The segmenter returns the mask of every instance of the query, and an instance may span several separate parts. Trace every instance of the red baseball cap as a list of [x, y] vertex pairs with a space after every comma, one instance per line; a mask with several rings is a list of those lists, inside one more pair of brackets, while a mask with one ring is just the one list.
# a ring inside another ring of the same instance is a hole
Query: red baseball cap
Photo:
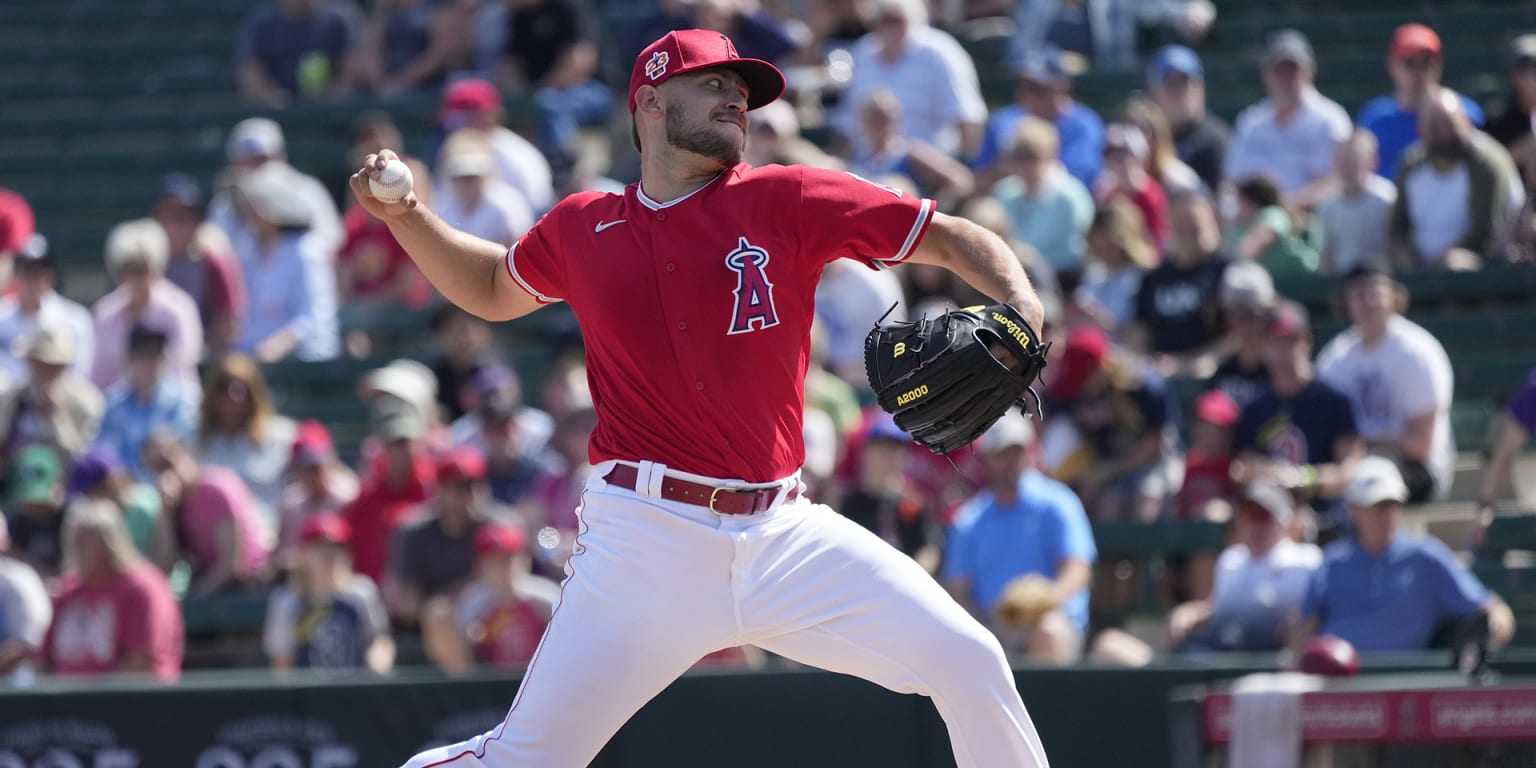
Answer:
[[470, 447], [459, 447], [449, 451], [440, 458], [437, 467], [437, 479], [439, 483], [448, 484], [482, 480], [486, 477], [487, 469], [484, 457], [478, 450]]
[[19, 251], [35, 232], [35, 219], [33, 211], [25, 199], [11, 190], [0, 188], [0, 252], [10, 252]]
[[306, 544], [318, 542], [337, 544], [348, 544], [351, 540], [351, 527], [347, 520], [335, 514], [323, 513], [309, 518], [302, 526], [300, 536], [301, 543]]
[[1084, 325], [1073, 329], [1066, 340], [1065, 350], [1059, 363], [1053, 366], [1057, 371], [1048, 389], [1050, 396], [1059, 401], [1071, 400], [1077, 396], [1087, 382], [1102, 366], [1109, 350], [1109, 340], [1104, 331], [1095, 326]]
[[478, 78], [467, 78], [456, 81], [446, 88], [439, 115], [440, 122], [450, 111], [482, 111], [499, 109], [502, 103], [501, 94], [494, 84], [486, 80]]
[[1390, 49], [1390, 57], [1395, 60], [1402, 60], [1410, 58], [1417, 54], [1427, 52], [1438, 58], [1442, 56], [1442, 44], [1438, 34], [1425, 25], [1414, 23], [1399, 26], [1394, 33]]
[[331, 435], [324, 424], [315, 420], [307, 420], [298, 424], [295, 437], [291, 448], [290, 463], [301, 466], [309, 466], [325, 463], [334, 457], [334, 446]]
[[743, 78], [748, 89], [747, 110], [757, 109], [779, 98], [785, 88], [785, 77], [776, 67], [766, 61], [740, 57], [727, 35], [711, 30], [691, 29], [670, 32], [644, 49], [636, 59], [629, 87], [629, 109], [632, 114], [636, 108], [636, 93], [642, 85], [658, 86], [675, 75], [712, 67], [728, 67]]
[[523, 553], [526, 549], [527, 541], [524, 532], [515, 526], [497, 522], [488, 522], [481, 525], [476, 532], [473, 539], [473, 549], [476, 557]]
[[1196, 401], [1194, 408], [1196, 418], [1218, 426], [1229, 426], [1237, 421], [1239, 414], [1239, 407], [1235, 399], [1225, 392], [1218, 389], [1213, 389], [1200, 396]]

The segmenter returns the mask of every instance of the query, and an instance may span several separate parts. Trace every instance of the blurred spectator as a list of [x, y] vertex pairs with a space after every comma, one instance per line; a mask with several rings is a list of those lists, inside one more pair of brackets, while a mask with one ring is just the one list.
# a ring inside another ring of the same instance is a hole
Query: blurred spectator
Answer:
[[487, 519], [491, 501], [487, 484], [486, 459], [475, 449], [459, 446], [437, 461], [435, 493], [428, 503], [427, 517], [400, 529], [394, 537], [384, 589], [391, 615], [410, 621], [418, 620], [427, 601], [435, 597], [456, 594], [472, 576], [474, 565], [473, 543], [476, 531]]
[[[537, 479], [531, 493], [517, 506], [535, 534], [539, 550], [533, 553], [540, 570], [551, 575], [563, 574], [566, 561], [571, 554], [580, 525], [576, 513], [592, 468], [588, 460], [588, 445], [597, 421], [596, 410], [590, 406], [568, 410], [557, 420], [549, 446], [545, 469]], [[807, 472], [813, 472], [814, 459], [808, 447]], [[830, 474], [832, 459], [825, 461], [826, 474]], [[812, 406], [807, 413], [818, 412]]]
[[1208, 0], [1173, 0], [1169, 2], [1147, 2], [1143, 0], [1023, 0], [1014, 7], [1013, 18], [1017, 28], [1012, 44], [1015, 51], [1030, 51], [1051, 48], [1062, 50], [1096, 69], [1110, 71], [1127, 71], [1135, 68], [1138, 61], [1137, 43], [1144, 30], [1155, 30], [1157, 35], [1192, 43], [1203, 37], [1215, 17], [1215, 6]]
[[[1368, 101], [1360, 110], [1356, 122], [1361, 128], [1375, 135], [1378, 147], [1377, 167], [1386, 179], [1395, 180], [1401, 157], [1419, 138], [1419, 118], [1417, 113], [1425, 98], [1434, 98], [1434, 92], [1440, 89], [1444, 63], [1441, 40], [1433, 30], [1421, 24], [1409, 23], [1398, 27], [1394, 32], [1389, 50], [1388, 71], [1394, 84], [1394, 92]], [[1484, 112], [1472, 99], [1458, 94], [1463, 110], [1473, 125], [1484, 125]]]
[[534, 224], [534, 212], [529, 203], [516, 189], [501, 182], [494, 174], [494, 162], [488, 145], [475, 134], [456, 134], [449, 137], [443, 148], [439, 163], [440, 174], [448, 181], [436, 197], [435, 212], [449, 225], [492, 242], [510, 245]]
[[1474, 542], [1480, 544], [1482, 534], [1494, 516], [1494, 506], [1509, 490], [1511, 470], [1536, 428], [1536, 370], [1533, 370], [1510, 399], [1504, 410], [1490, 456], [1481, 474], [1477, 514], [1477, 529], [1474, 533]]
[[787, 101], [777, 100], [752, 111], [749, 117], [749, 137], [742, 161], [754, 167], [773, 164], [806, 166], [839, 170], [845, 169], [844, 162], [802, 136], [799, 119], [794, 108]]
[[1333, 386], [1316, 378], [1312, 364], [1313, 340], [1305, 307], [1287, 300], [1279, 305], [1268, 322], [1267, 339], [1260, 343], [1271, 384], [1256, 400], [1244, 407], [1238, 425], [1239, 461], [1232, 474], [1240, 482], [1264, 481], [1278, 484], [1310, 501], [1319, 518], [1320, 534], [1348, 523], [1341, 497], [1353, 466], [1365, 453], [1349, 398]]
[[321, 181], [298, 170], [287, 162], [284, 134], [280, 125], [269, 118], [253, 117], [241, 121], [231, 129], [226, 144], [227, 167], [220, 172], [214, 187], [219, 191], [208, 204], [207, 219], [227, 235], [236, 253], [249, 248], [247, 242], [255, 236], [235, 202], [234, 187], [244, 175], [270, 165], [286, 172], [285, 194], [302, 202], [299, 206], [310, 213], [310, 228], [320, 242], [316, 247], [321, 253], [334, 254], [343, 241], [344, 234], [335, 199]]
[[45, 578], [50, 579], [60, 573], [64, 561], [66, 544], [63, 533], [65, 497], [65, 460], [56, 448], [43, 444], [34, 444], [22, 448], [16, 455], [9, 475], [8, 524], [12, 555], [27, 563]]
[[1302, 620], [1290, 647], [1299, 650], [1318, 633], [1343, 638], [1361, 652], [1425, 649], [1440, 626], [1450, 621], [1462, 621], [1480, 613], [1486, 614], [1493, 647], [1505, 646], [1514, 633], [1514, 618], [1506, 602], [1488, 590], [1439, 539], [1402, 530], [1402, 511], [1410, 493], [1395, 465], [1386, 459], [1371, 456], [1356, 464], [1345, 495], [1354, 523], [1354, 535], [1327, 547], [1321, 567], [1313, 574], [1300, 613]]
[[1123, 342], [1135, 319], [1137, 296], [1144, 274], [1157, 262], [1157, 252], [1146, 231], [1141, 213], [1129, 200], [1118, 198], [1107, 201], [1097, 209], [1087, 234], [1087, 257], [1081, 280], [1074, 294], [1075, 308], [1083, 321], [1098, 326], [1113, 339]]
[[138, 478], [150, 479], [141, 457], [143, 446], [152, 432], [166, 428], [189, 440], [196, 430], [201, 393], [178, 378], [167, 375], [166, 347], [168, 342], [165, 334], [145, 328], [134, 328], [129, 337], [126, 377], [105, 392], [105, 407], [96, 441], [112, 447]]
[[247, 356], [235, 354], [223, 358], [210, 366], [203, 400], [200, 410], [196, 452], [198, 461], [206, 466], [221, 466], [237, 473], [249, 490], [269, 529], [276, 531], [279, 523], [278, 510], [282, 496], [285, 471], [296, 435], [296, 425], [293, 420], [276, 412], [266, 381], [256, 363]]
[[4, 516], [0, 514], [0, 676], [8, 677], [14, 684], [22, 684], [31, 679], [35, 671], [35, 657], [42, 645], [52, 617], [52, 604], [42, 580], [32, 566], [10, 554], [11, 545]]
[[1209, 382], [1209, 388], [1223, 391], [1233, 398], [1240, 409], [1261, 396], [1271, 386], [1265, 363], [1265, 344], [1270, 320], [1277, 298], [1272, 279], [1264, 268], [1252, 262], [1236, 262], [1229, 266], [1222, 275], [1219, 302], [1228, 337], [1228, 354], [1219, 363]]
[[1128, 101], [1122, 110], [1121, 121], [1136, 127], [1143, 137], [1149, 149], [1146, 165], [1147, 172], [1165, 191], [1174, 189], [1205, 194], [1217, 187], [1208, 187], [1190, 166], [1180, 159], [1174, 145], [1171, 129], [1164, 111], [1155, 101], [1139, 96]]
[[646, 46], [671, 31], [695, 28], [717, 31], [727, 36], [742, 57], [760, 59], [778, 64], [786, 64], [799, 45], [786, 24], [755, 2], [740, 0], [686, 0], [682, 2], [656, 3], [657, 10], [655, 14], [640, 21], [626, 37], [627, 46], [624, 61], [631, 63]]
[[149, 214], [166, 232], [169, 250], [166, 278], [187, 294], [199, 309], [208, 353], [213, 356], [227, 353], [238, 334], [246, 311], [245, 286], [238, 262], [227, 234], [205, 219], [206, 209], [202, 191], [195, 181], [184, 174], [172, 173], [162, 178]]
[[268, 165], [243, 175], [236, 186], [241, 211], [252, 236], [236, 249], [249, 294], [249, 309], [234, 347], [266, 364], [290, 358], [306, 361], [333, 360], [340, 352], [334, 251], [311, 226], [315, 218], [288, 186], [293, 174], [280, 166]]
[[[425, 307], [435, 295], [434, 289], [383, 221], [374, 217], [359, 205], [352, 205], [343, 216], [345, 239], [336, 255], [338, 306], [351, 310], [361, 310], [384, 314], [395, 312], [402, 306], [417, 310]], [[393, 123], [384, 115], [362, 117], [356, 125], [351, 167], [360, 167], [367, 155], [383, 148], [399, 150], [403, 142]], [[431, 175], [426, 165], [416, 158], [406, 157], [402, 160], [412, 169], [414, 181], [413, 190], [420, 202], [429, 206], [433, 204]], [[349, 333], [346, 342], [350, 352], [356, 342], [354, 334]], [[370, 354], [372, 341], [368, 341]]]
[[15, 289], [12, 280], [12, 261], [14, 256], [21, 251], [36, 232], [34, 212], [25, 198], [8, 189], [0, 188], [0, 295], [8, 295]]
[[[467, 410], [465, 415], [454, 421], [449, 427], [449, 443], [453, 445], [472, 445], [488, 451], [486, 426], [500, 424], [498, 420], [510, 418], [515, 424], [515, 449], [518, 455], [538, 453], [545, 447], [554, 429], [552, 415], [523, 403], [521, 382], [515, 370], [502, 364], [489, 364], [481, 368], [458, 388], [460, 401]], [[572, 406], [578, 408], [590, 406], [590, 402]], [[493, 442], [502, 435], [488, 437]]]
[[1214, 354], [1222, 344], [1222, 325], [1217, 300], [1222, 276], [1229, 263], [1229, 257], [1221, 251], [1221, 237], [1211, 200], [1196, 194], [1178, 194], [1169, 201], [1170, 234], [1162, 263], [1143, 276], [1136, 300], [1136, 322], [1132, 346], [1151, 355], [1156, 368], [1165, 375], [1182, 372], [1208, 377], [1215, 363]]
[[987, 115], [975, 66], [967, 53], [950, 34], [929, 25], [928, 10], [923, 0], [873, 0], [878, 20], [875, 30], [860, 40], [852, 49], [852, 78], [839, 99], [837, 109], [830, 122], [850, 145], [855, 156], [868, 152], [859, 126], [859, 112], [871, 94], [885, 89], [901, 98], [899, 136], [923, 141], [941, 151], [962, 158], [972, 156], [980, 144], [982, 127]]
[[[840, 438], [849, 434], [857, 427], [861, 419], [856, 392], [850, 383], [826, 367], [825, 358], [827, 341], [823, 321], [816, 320], [812, 322], [810, 356], [805, 384], [805, 394], [807, 407], [823, 411], [831, 418], [835, 431]], [[910, 273], [914, 268], [922, 265], [910, 265], [903, 271]]]
[[[1006, 210], [997, 199], [986, 196], [971, 197], [956, 214], [996, 234], [1006, 244], [1023, 267], [1046, 310], [1046, 322], [1054, 322], [1060, 317], [1061, 307], [1059, 279], [1054, 268], [1042, 258], [1036, 249], [1017, 237]], [[971, 306], [989, 303], [990, 299], [948, 270], [927, 265], [928, 274], [943, 273], [952, 287], [948, 294], [956, 306]]]
[[518, 671], [528, 668], [559, 599], [559, 586], [532, 573], [527, 537], [517, 526], [489, 521], [478, 528], [473, 537], [474, 577], [454, 599], [446, 595], [430, 601], [422, 629], [428, 658], [451, 675], [465, 675], [477, 664], [504, 671]]
[[13, 351], [21, 340], [45, 326], [62, 330], [69, 336], [73, 353], [69, 364], [80, 376], [89, 376], [95, 356], [93, 323], [90, 312], [80, 305], [62, 296], [56, 290], [57, 266], [46, 237], [34, 233], [13, 256], [16, 292], [0, 299], [0, 371], [7, 373], [17, 382], [25, 382], [29, 373], [26, 360]]
[[[398, 358], [384, 366], [367, 372], [359, 382], [359, 395], [368, 405], [372, 416], [383, 418], [403, 407], [420, 418], [422, 433], [420, 438], [428, 441], [427, 446], [433, 449], [442, 446], [444, 437], [441, 433], [436, 380], [431, 370], [425, 365], [412, 359]], [[364, 450], [366, 456], [370, 447], [365, 439]]]
[[163, 229], [151, 219], [140, 219], [116, 225], [109, 233], [106, 246], [107, 270], [120, 285], [93, 305], [95, 358], [90, 379], [104, 392], [124, 378], [130, 330], [139, 326], [152, 327], [166, 335], [168, 350], [168, 374], [178, 377], [194, 388], [198, 385], [197, 365], [203, 350], [203, 335], [197, 307], [186, 293], [164, 278], [169, 256], [169, 244]]
[[263, 648], [273, 669], [283, 671], [299, 668], [332, 670], [365, 669], [385, 675], [393, 665], [395, 652], [386, 611], [375, 584], [366, 576], [353, 572], [349, 548], [351, 529], [345, 519], [328, 512], [307, 519], [300, 530], [297, 564], [287, 584], [275, 588], [269, 600], [263, 631]]
[[154, 485], [134, 479], [124, 461], [110, 445], [97, 444], [75, 460], [69, 471], [65, 497], [72, 503], [79, 499], [111, 502], [121, 511], [126, 529], [136, 550], [144, 557], [151, 557], [155, 533], [162, 510], [162, 500]]
[[900, 429], [889, 415], [879, 414], [862, 441], [857, 459], [859, 465], [855, 484], [842, 498], [837, 508], [845, 516], [870, 530], [897, 549], [912, 557], [931, 574], [938, 569], [942, 536], [938, 529], [937, 510], [910, 478], [907, 472], [913, 457], [910, 435]]
[[804, 493], [811, 498], [834, 498], [833, 480], [843, 440], [833, 419], [828, 413], [808, 401], [802, 421], [802, 433], [805, 444], [806, 457], [801, 469], [801, 481], [805, 488]]
[[380, 0], [374, 3], [361, 27], [355, 52], [354, 71], [359, 86], [368, 87], [382, 97], [439, 86], [450, 72], [465, 66], [469, 60], [473, 3], [462, 0]]
[[837, 259], [827, 264], [815, 292], [816, 317], [827, 335], [826, 358], [827, 368], [857, 386], [868, 386], [864, 369], [863, 345], [865, 337], [877, 320], [889, 313], [888, 320], [903, 320], [911, 317], [902, 292], [900, 280], [893, 270], [871, 270], [850, 259]]
[[432, 327], [437, 349], [441, 351], [441, 358], [431, 366], [437, 382], [437, 401], [444, 410], [450, 423], [462, 417], [471, 407], [465, 403], [465, 388], [492, 363], [491, 330], [487, 322], [450, 304], [444, 304], [434, 313]]
[[1291, 213], [1284, 207], [1280, 191], [1273, 179], [1262, 174], [1235, 182], [1237, 212], [1228, 230], [1228, 248], [1237, 261], [1255, 261], [1272, 275], [1282, 277], [1317, 272], [1319, 259], [1315, 249], [1294, 233]]
[[987, 487], [959, 509], [945, 548], [943, 579], [951, 594], [976, 617], [999, 634], [1006, 647], [1040, 661], [1057, 664], [1070, 664], [1080, 656], [1088, 618], [1088, 587], [1097, 553], [1084, 507], [1068, 488], [1040, 473], [1036, 466], [1038, 451], [1032, 424], [1025, 417], [1010, 412], [984, 434], [979, 443], [987, 468]]
[[435, 468], [422, 443], [427, 426], [425, 417], [414, 409], [396, 404], [375, 410], [371, 433], [381, 444], [381, 450], [371, 457], [363, 470], [360, 491], [343, 513], [354, 531], [352, 550], [356, 570], [377, 583], [384, 576], [391, 538], [401, 523], [416, 506], [426, 501], [435, 481]]
[[71, 367], [77, 361], [69, 328], [43, 326], [18, 339], [13, 346], [14, 354], [25, 361], [30, 373], [21, 383], [0, 386], [0, 436], [7, 455], [29, 444], [42, 443], [55, 447], [71, 458], [83, 452], [97, 435], [104, 413], [104, 401], [100, 391]]
[[274, 570], [287, 570], [294, 566], [304, 527], [312, 519], [321, 515], [338, 514], [357, 497], [359, 490], [358, 478], [353, 471], [339, 460], [330, 434], [323, 423], [311, 419], [297, 424], [295, 437], [289, 451], [288, 468], [289, 481], [284, 489], [278, 515], [279, 521], [277, 548], [273, 555]]
[[1472, 125], [1456, 93], [1448, 89], [1436, 89], [1435, 94], [1425, 98], [1418, 113], [1420, 141], [1407, 150], [1399, 167], [1397, 199], [1390, 217], [1389, 234], [1393, 264], [1399, 269], [1477, 269], [1484, 258], [1495, 257], [1494, 248], [1504, 245], [1524, 201], [1524, 188], [1507, 150]]
[[1237, 118], [1233, 138], [1226, 155], [1223, 176], [1232, 184], [1266, 172], [1278, 183], [1287, 209], [1310, 209], [1327, 191], [1331, 177], [1333, 151], [1338, 143], [1347, 139], [1353, 124], [1343, 107], [1319, 93], [1314, 85], [1316, 66], [1312, 48], [1305, 36], [1293, 30], [1283, 30], [1270, 36], [1263, 55], [1263, 79], [1267, 98], [1243, 110]]
[[[488, 142], [495, 161], [496, 176], [504, 183], [520, 192], [537, 212], [547, 211], [555, 201], [550, 164], [537, 147], [517, 133], [499, 123], [502, 118], [502, 97], [496, 86], [486, 80], [469, 78], [456, 81], [447, 87], [439, 114], [439, 123], [446, 136], [468, 131], [479, 135]], [[439, 166], [435, 186], [441, 188], [448, 184]]]
[[144, 445], [143, 458], [164, 501], [155, 550], [158, 563], [167, 571], [178, 559], [186, 559], [193, 575], [187, 597], [196, 598], [257, 589], [265, 578], [271, 537], [247, 488], [238, 475], [222, 466], [201, 466], [180, 436], [162, 429], [151, 435]]
[[1248, 486], [1234, 516], [1234, 542], [1222, 551], [1216, 562], [1213, 592], [1209, 599], [1187, 602], [1176, 607], [1168, 617], [1169, 648], [1179, 653], [1275, 651], [1283, 647], [1300, 617], [1299, 612], [1309, 582], [1322, 561], [1322, 552], [1313, 544], [1296, 542], [1291, 535], [1297, 516], [1294, 502], [1287, 491], [1273, 484], [1259, 483]]
[[[550, 460], [544, 439], [533, 445], [533, 437], [524, 426], [526, 408], [509, 391], [492, 392], [485, 398], [478, 411], [480, 426], [478, 440], [470, 444], [470, 450], [482, 450], [488, 466], [486, 479], [491, 497], [498, 503], [512, 505], [523, 503], [534, 490], [537, 480], [549, 471]], [[473, 447], [477, 442], [479, 449]]]
[[1351, 326], [1328, 343], [1317, 356], [1318, 377], [1343, 392], [1350, 400], [1360, 434], [1366, 439], [1370, 451], [1396, 460], [1410, 492], [1407, 500], [1415, 504], [1448, 492], [1454, 469], [1455, 445], [1450, 418], [1453, 389], [1452, 368], [1444, 348], [1429, 332], [1400, 314], [1407, 301], [1406, 290], [1382, 272], [1358, 267], [1343, 283], [1343, 303]]
[[1238, 404], [1230, 395], [1218, 389], [1212, 389], [1201, 395], [1194, 404], [1189, 447], [1186, 451], [1182, 486], [1178, 496], [1178, 518], [1223, 521], [1230, 519], [1237, 488], [1230, 473], [1235, 447], [1235, 427], [1239, 414]]
[[975, 185], [975, 178], [967, 166], [919, 138], [902, 136], [898, 133], [902, 106], [897, 96], [889, 90], [880, 90], [870, 94], [859, 111], [863, 142], [850, 159], [849, 170], [870, 179], [877, 179], [893, 174], [912, 178], [922, 196], [934, 199], [940, 210], [950, 211], [961, 200], [969, 196]]
[[863, 0], [824, 0], [808, 4], [805, 20], [812, 31], [812, 41], [801, 50], [813, 64], [821, 64], [847, 55], [857, 44], [859, 40], [876, 31], [877, 24], [876, 11], [872, 4]]
[[1155, 521], [1164, 515], [1170, 498], [1178, 491], [1183, 463], [1177, 451], [1177, 417], [1163, 379], [1122, 353], [1112, 350], [1107, 335], [1093, 326], [1082, 326], [1071, 331], [1046, 393], [1053, 413], [1060, 414], [1050, 422], [1043, 440], [1043, 466], [1049, 474], [1075, 488], [1093, 519], [1107, 522], [1123, 520]]
[[56, 675], [85, 676], [150, 674], [162, 682], [175, 682], [179, 677], [184, 646], [182, 612], [163, 573], [142, 558], [132, 545], [118, 509], [104, 501], [84, 501], [71, 508], [67, 547], [74, 570], [61, 582], [53, 610], [54, 618], [44, 641], [41, 656], [46, 670]]
[[1086, 187], [1061, 164], [1058, 133], [1050, 123], [1032, 116], [1025, 116], [1018, 121], [998, 162], [997, 170], [1001, 177], [990, 192], [1004, 206], [1016, 236], [1036, 249], [1048, 264], [1059, 273], [1081, 267], [1084, 251], [1084, 237], [1094, 214], [1093, 199]]
[[1037, 52], [1022, 58], [1015, 68], [1014, 103], [995, 109], [987, 123], [983, 143], [972, 163], [982, 171], [984, 180], [995, 178], [996, 171], [988, 172], [1017, 134], [1020, 121], [1031, 116], [1052, 124], [1058, 135], [1058, 157], [1067, 171], [1086, 188], [1091, 188], [1098, 178], [1103, 159], [1104, 125], [1098, 114], [1072, 97], [1071, 80], [1058, 55]]
[[1536, 124], [1532, 117], [1536, 112], [1536, 34], [1522, 34], [1510, 44], [1507, 56], [1509, 73], [1510, 93], [1502, 111], [1489, 122], [1486, 128], [1487, 133], [1506, 147], [1523, 173], [1530, 177], [1528, 170], [1536, 156]]
[[1215, 191], [1219, 188], [1231, 131], [1224, 121], [1207, 113], [1203, 65], [1198, 55], [1186, 46], [1173, 45], [1160, 49], [1149, 64], [1147, 79], [1151, 96], [1166, 114], [1178, 157], [1197, 174], [1208, 190]]
[[244, 97], [264, 107], [277, 108], [286, 106], [296, 97], [336, 97], [349, 92], [354, 79], [349, 62], [357, 39], [357, 14], [354, 6], [342, 0], [273, 0], [253, 8], [242, 25], [236, 44], [237, 79]]
[[1168, 232], [1166, 196], [1162, 187], [1148, 172], [1150, 149], [1142, 133], [1131, 124], [1115, 123], [1106, 127], [1103, 153], [1104, 167], [1094, 186], [1096, 201], [1101, 204], [1114, 197], [1123, 197], [1131, 201], [1141, 212], [1148, 231], [1154, 243], [1160, 246], [1166, 243]]
[[500, 86], [511, 92], [532, 91], [539, 113], [539, 147], [550, 160], [556, 175], [569, 171], [575, 159], [580, 128], [604, 125], [613, 104], [613, 93], [600, 78], [599, 32], [596, 26], [597, 15], [581, 0], [508, 0], [507, 37], [496, 73]]
[[1320, 270], [1323, 274], [1342, 275], [1361, 265], [1386, 267], [1388, 254], [1388, 225], [1397, 194], [1396, 186], [1376, 173], [1376, 137], [1368, 131], [1358, 128], [1335, 151], [1335, 176], [1338, 181], [1338, 191], [1320, 201], [1312, 223], [1312, 235], [1320, 250]]

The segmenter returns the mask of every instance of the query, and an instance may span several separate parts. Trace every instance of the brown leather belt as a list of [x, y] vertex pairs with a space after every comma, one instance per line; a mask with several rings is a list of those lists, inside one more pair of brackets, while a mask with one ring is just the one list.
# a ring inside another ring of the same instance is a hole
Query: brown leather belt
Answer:
[[[663, 499], [705, 507], [718, 514], [729, 515], [748, 515], [766, 511], [771, 507], [781, 491], [781, 487], [759, 488], [735, 488], [727, 486], [715, 486], [690, 482], [667, 475], [663, 478], [660, 495]], [[630, 490], [636, 490], [638, 468], [625, 464], [618, 464], [603, 478], [606, 483]], [[798, 497], [799, 489], [797, 484], [785, 493], [784, 501], [790, 501]]]

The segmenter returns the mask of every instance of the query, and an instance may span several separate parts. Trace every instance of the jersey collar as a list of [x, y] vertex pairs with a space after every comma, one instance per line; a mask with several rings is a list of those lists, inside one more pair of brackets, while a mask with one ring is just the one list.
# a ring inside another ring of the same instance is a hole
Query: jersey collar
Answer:
[[723, 170], [703, 185], [691, 192], [675, 199], [665, 202], [658, 202], [648, 196], [644, 191], [642, 181], [635, 184], [637, 198], [641, 204], [654, 212], [680, 204], [713, 184], [729, 172], [735, 170], [734, 166]]

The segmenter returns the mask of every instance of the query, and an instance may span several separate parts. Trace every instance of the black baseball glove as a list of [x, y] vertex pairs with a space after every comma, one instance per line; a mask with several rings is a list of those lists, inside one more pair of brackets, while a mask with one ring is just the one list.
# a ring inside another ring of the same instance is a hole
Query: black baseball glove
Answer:
[[999, 304], [948, 312], [936, 318], [876, 325], [865, 340], [865, 369], [879, 404], [914, 441], [942, 456], [970, 444], [1016, 404], [1028, 404], [1024, 394], [1029, 393], [1038, 412], [1039, 402], [1031, 387], [1046, 364], [1046, 348], [1026, 321], [1011, 305]]

